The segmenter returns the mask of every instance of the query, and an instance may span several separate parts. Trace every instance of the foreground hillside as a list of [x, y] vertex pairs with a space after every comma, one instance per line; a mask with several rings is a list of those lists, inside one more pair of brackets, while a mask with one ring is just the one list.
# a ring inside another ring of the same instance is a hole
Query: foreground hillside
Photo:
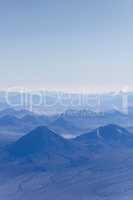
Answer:
[[110, 125], [100, 128], [88, 133], [86, 133], [72, 140], [67, 140], [57, 135], [46, 127], [39, 127], [35, 129], [15, 142], [1, 149], [0, 164], [0, 199], [5, 200], [31, 200], [29, 199], [49, 200], [53, 199], [69, 200], [131, 200], [133, 196], [133, 136], [127, 130], [115, 125]]

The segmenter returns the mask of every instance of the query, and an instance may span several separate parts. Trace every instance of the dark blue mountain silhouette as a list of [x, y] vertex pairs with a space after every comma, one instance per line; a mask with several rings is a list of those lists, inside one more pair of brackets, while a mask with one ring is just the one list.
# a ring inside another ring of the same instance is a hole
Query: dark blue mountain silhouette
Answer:
[[121, 127], [116, 125], [111, 124], [106, 126], [100, 127], [91, 132], [87, 133], [84, 134], [76, 138], [75, 141], [77, 141], [84, 144], [93, 145], [97, 145], [97, 144], [101, 145], [105, 145], [122, 146], [133, 147], [133, 135], [125, 129]]
[[45, 153], [52, 154], [63, 154], [70, 150], [71, 148], [71, 146], [69, 142], [63, 138], [57, 135], [46, 127], [42, 126], [35, 129], [26, 135], [24, 136], [16, 142], [12, 144], [9, 148], [9, 152], [13, 155], [18, 156], [25, 156], [29, 155], [36, 154], [40, 153], [45, 155]]

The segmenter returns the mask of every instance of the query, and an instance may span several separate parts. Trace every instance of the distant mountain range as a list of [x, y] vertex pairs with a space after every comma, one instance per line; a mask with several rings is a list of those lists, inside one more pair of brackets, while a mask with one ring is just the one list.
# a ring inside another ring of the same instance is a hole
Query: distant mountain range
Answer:
[[30, 110], [23, 110], [25, 109], [21, 110], [22, 109], [18, 110], [11, 108], [6, 108], [8, 109], [1, 110], [0, 113], [0, 117], [9, 116], [18, 117], [16, 118], [21, 118], [27, 115], [34, 115], [34, 113], [29, 111]]
[[0, 111], [0, 133], [15, 133], [19, 136], [18, 137], [30, 131], [39, 126], [47, 126], [52, 130], [58, 134], [63, 136], [67, 138], [75, 137], [85, 132], [88, 132], [95, 129], [100, 126], [104, 126], [110, 124], [116, 124], [125, 128], [129, 130], [129, 132], [133, 132], [133, 113], [131, 108], [130, 107], [130, 112], [127, 114], [122, 113], [116, 110], [113, 110], [102, 113], [99, 113], [93, 112], [89, 110], [68, 110], [65, 112], [61, 114], [49, 116], [47, 115], [38, 115], [27, 110], [20, 110], [10, 109], [12, 108]]
[[69, 110], [62, 114], [51, 124], [50, 125], [51, 128], [59, 133], [64, 133], [64, 135], [68, 135], [70, 137], [79, 135], [83, 133], [84, 132], [90, 131], [100, 126], [104, 126], [110, 124], [116, 124], [125, 128], [126, 128], [132, 132], [133, 130], [133, 125], [132, 127], [133, 121], [133, 114], [131, 109], [130, 108], [130, 112], [126, 114], [120, 112], [116, 110], [111, 110], [106, 112], [100, 113], [93, 112], [89, 110]]
[[25, 134], [30, 131], [39, 126], [42, 126], [47, 125], [55, 120], [57, 116], [52, 116], [38, 115], [27, 110], [19, 110], [11, 109], [12, 108], [0, 111], [0, 134], [3, 134], [3, 136], [7, 134], [13, 135], [13, 138], [15, 134], [17, 138]]

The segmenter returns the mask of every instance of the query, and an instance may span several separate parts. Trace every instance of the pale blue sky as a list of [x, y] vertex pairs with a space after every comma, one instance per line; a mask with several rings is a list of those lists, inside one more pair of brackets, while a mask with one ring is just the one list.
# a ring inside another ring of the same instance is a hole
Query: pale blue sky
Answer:
[[5, 88], [18, 86], [19, 87], [25, 87], [31, 89], [38, 89], [42, 88], [50, 90], [66, 90], [70, 91], [93, 90], [99, 91], [100, 90], [122, 89], [124, 87], [129, 86], [129, 88], [133, 88], [133, 13], [133, 0], [0, 0], [0, 85], [0, 89]]

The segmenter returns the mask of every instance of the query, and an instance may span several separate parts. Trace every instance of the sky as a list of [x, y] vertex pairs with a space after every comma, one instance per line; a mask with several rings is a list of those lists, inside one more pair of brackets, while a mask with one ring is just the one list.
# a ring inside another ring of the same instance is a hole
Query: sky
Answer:
[[11, 0], [0, 0], [0, 85], [0, 89], [19, 88], [26, 88], [34, 90], [42, 89], [49, 90], [76, 91], [100, 91], [121, 90], [125, 88], [133, 89], [133, 21], [133, 0]]

